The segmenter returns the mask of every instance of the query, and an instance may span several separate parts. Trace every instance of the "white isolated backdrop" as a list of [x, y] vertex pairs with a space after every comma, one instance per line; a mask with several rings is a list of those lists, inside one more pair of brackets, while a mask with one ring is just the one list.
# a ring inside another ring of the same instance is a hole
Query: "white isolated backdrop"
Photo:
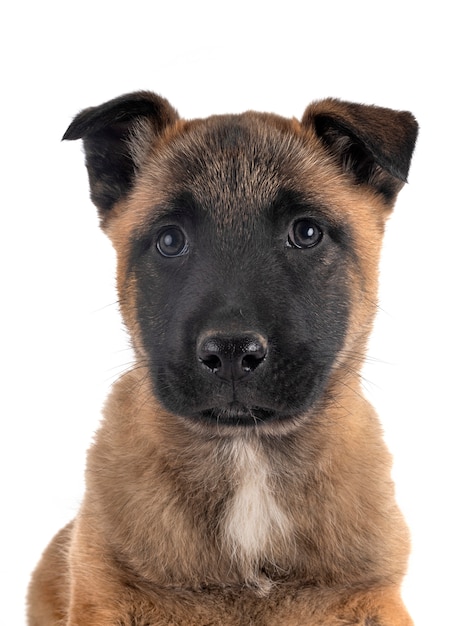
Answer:
[[168, 98], [185, 118], [257, 108], [299, 118], [309, 101], [328, 96], [413, 111], [422, 126], [408, 185], [402, 192], [388, 227], [381, 269], [380, 309], [364, 374], [366, 391], [379, 412], [393, 457], [398, 498], [412, 530], [413, 552], [403, 594], [418, 626], [474, 624], [470, 603], [473, 581], [472, 351], [473, 221], [472, 178], [472, 18], [465, 0], [431, 4], [417, 1], [265, 2], [241, 0], [237, 3], [84, 0], [80, 3], [29, 0], [5, 6], [2, 12], [1, 185], [1, 428], [0, 445], [1, 479], [0, 586], [2, 598], [1, 626], [24, 625], [24, 597], [30, 574], [51, 536], [74, 515], [82, 497], [85, 454], [99, 420], [102, 404], [112, 383], [132, 359], [115, 304], [113, 251], [98, 228], [94, 206], [90, 203], [80, 143], [60, 143], [63, 132], [78, 110], [135, 89], [152, 89]]

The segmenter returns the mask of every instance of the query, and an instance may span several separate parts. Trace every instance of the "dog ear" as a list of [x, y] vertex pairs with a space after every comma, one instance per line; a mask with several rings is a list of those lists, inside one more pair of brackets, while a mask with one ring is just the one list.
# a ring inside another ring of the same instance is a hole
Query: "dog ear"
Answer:
[[384, 196], [388, 204], [392, 204], [398, 192], [406, 181], [417, 136], [418, 125], [412, 113], [373, 106], [355, 104], [334, 99], [327, 99], [308, 105], [302, 120], [302, 126], [311, 128], [336, 158], [344, 171], [351, 173], [358, 184], [369, 184]]
[[63, 136], [65, 140], [83, 139], [92, 200], [99, 210], [99, 214], [103, 221], [117, 201], [129, 192], [133, 185], [136, 172], [145, 153], [154, 138], [162, 132], [166, 127], [179, 119], [177, 112], [172, 108], [168, 101], [151, 92], [142, 91], [124, 95], [98, 106], [85, 109], [76, 116]]

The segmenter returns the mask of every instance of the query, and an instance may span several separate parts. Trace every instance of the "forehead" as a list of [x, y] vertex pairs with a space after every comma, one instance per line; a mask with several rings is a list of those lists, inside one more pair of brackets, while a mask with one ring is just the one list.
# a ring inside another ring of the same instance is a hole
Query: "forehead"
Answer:
[[291, 176], [291, 171], [297, 163], [303, 161], [305, 152], [299, 131], [299, 124], [276, 116], [248, 113], [234, 116], [217, 116], [204, 120], [198, 120], [185, 125], [182, 133], [167, 144], [165, 151], [161, 151], [159, 145], [156, 155], [162, 166], [170, 168], [171, 178], [180, 185], [192, 186], [194, 191], [217, 200], [226, 192], [241, 197], [251, 195], [268, 193], [272, 187], [281, 184], [283, 178]]
[[241, 222], [256, 215], [265, 207], [272, 204], [281, 194], [282, 189], [298, 191], [301, 196], [305, 188], [309, 194], [314, 174], [309, 175], [309, 171], [322, 164], [324, 159], [304, 135], [298, 122], [271, 115], [249, 113], [235, 116], [218, 116], [186, 123], [176, 134], [158, 141], [144, 167], [137, 184], [142, 199], [155, 208], [151, 213], [157, 214], [176, 198], [189, 197], [218, 224], [237, 216]]

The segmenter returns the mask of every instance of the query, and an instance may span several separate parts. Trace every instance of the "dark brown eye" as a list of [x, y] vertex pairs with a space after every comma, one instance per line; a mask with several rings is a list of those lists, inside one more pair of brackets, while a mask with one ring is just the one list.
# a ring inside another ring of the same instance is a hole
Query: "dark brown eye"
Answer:
[[187, 253], [189, 245], [184, 233], [178, 226], [166, 226], [159, 232], [156, 243], [157, 250], [163, 257], [176, 257], [181, 256]]
[[310, 218], [302, 218], [294, 222], [291, 227], [288, 236], [288, 246], [301, 249], [310, 248], [320, 243], [323, 236], [322, 230], [314, 220]]

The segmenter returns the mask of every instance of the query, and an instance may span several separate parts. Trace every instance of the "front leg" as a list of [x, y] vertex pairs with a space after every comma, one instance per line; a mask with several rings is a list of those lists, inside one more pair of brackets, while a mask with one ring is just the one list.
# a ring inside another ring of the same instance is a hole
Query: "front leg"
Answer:
[[354, 621], [349, 621], [347, 625], [368, 626], [413, 626], [413, 622], [400, 596], [400, 589], [397, 587], [382, 587], [368, 592], [357, 594], [349, 601], [345, 610], [349, 610], [350, 620], [353, 614]]
[[243, 612], [239, 600], [239, 594], [235, 593], [196, 591], [181, 589], [159, 589], [147, 590], [130, 587], [113, 585], [98, 591], [97, 587], [88, 589], [76, 587], [72, 595], [68, 619], [65, 626], [245, 626], [263, 624], [247, 617], [252, 614]]
[[401, 599], [398, 587], [379, 587], [357, 592], [341, 589], [325, 589], [310, 586], [298, 589], [280, 589], [273, 599], [269, 597], [268, 610], [265, 615], [265, 619], [254, 623], [268, 626], [413, 626], [413, 622], [406, 609]]

